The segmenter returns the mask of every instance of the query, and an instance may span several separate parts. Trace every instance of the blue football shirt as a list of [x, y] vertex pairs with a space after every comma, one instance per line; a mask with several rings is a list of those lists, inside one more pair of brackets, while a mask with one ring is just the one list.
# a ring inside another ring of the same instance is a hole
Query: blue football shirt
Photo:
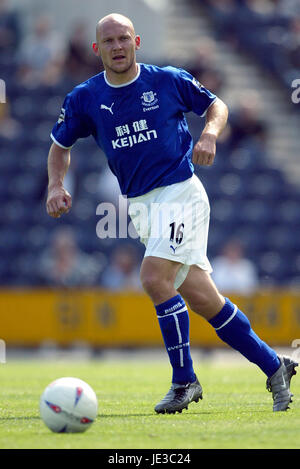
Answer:
[[184, 70], [173, 67], [160, 67], [141, 63], [136, 77], [130, 82], [118, 86], [109, 84], [104, 71], [77, 86], [66, 96], [59, 118], [52, 131], [51, 136], [54, 142], [64, 148], [71, 148], [78, 139], [92, 135], [107, 157], [109, 166], [118, 180], [122, 194], [131, 197], [139, 196], [159, 187], [170, 185], [188, 179], [193, 174], [194, 168], [191, 160], [193, 147], [193, 141], [184, 114], [191, 111], [203, 117], [208, 108], [217, 97], [198, 83], [196, 79]]

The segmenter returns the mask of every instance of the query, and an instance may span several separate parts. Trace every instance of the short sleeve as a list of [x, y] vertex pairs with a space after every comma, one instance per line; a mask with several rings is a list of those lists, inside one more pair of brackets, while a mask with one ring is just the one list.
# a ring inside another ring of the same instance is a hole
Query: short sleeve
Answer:
[[85, 115], [82, 104], [80, 101], [78, 94], [71, 92], [66, 96], [57, 121], [54, 126], [51, 133], [51, 138], [55, 143], [63, 148], [70, 148], [73, 146], [77, 139], [88, 137], [92, 132], [92, 128], [89, 117]]
[[206, 114], [206, 112], [209, 107], [217, 98], [213, 93], [208, 90], [194, 77], [189, 73], [182, 69], [178, 69], [178, 73], [176, 75], [176, 84], [177, 90], [184, 107], [185, 107], [184, 112], [188, 112], [193, 111], [198, 115], [202, 117]]

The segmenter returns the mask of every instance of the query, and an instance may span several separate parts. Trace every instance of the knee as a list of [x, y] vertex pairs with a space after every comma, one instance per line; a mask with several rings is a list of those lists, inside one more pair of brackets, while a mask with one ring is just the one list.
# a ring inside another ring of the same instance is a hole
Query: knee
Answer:
[[197, 292], [197, 294], [194, 294], [192, 298], [188, 301], [190, 309], [198, 314], [205, 314], [205, 312], [211, 308], [211, 301], [208, 295], [207, 295], [203, 292]]
[[208, 320], [215, 316], [222, 308], [224, 304], [224, 298], [220, 295], [210, 295], [205, 292], [198, 292], [193, 294], [192, 298], [189, 299], [188, 302], [190, 309], [196, 313], [202, 316]]
[[142, 285], [145, 291], [155, 304], [160, 304], [173, 296], [177, 293], [174, 287], [174, 282], [176, 275], [176, 270], [171, 262], [164, 259], [146, 257], [142, 263], [140, 275]]
[[142, 273], [141, 276], [141, 282], [143, 287], [145, 291], [151, 298], [156, 297], [160, 294], [166, 290], [170, 289], [171, 284], [170, 283], [167, 279], [163, 277], [157, 272], [153, 271], [153, 272]]

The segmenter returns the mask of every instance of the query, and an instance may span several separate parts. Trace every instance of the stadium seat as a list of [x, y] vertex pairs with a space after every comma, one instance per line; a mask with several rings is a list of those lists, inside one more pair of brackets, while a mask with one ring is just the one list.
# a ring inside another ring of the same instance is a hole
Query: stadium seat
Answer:
[[[97, 253], [108, 258], [110, 253], [119, 241], [114, 239], [101, 240], [97, 237], [96, 228], [99, 218], [96, 214], [96, 207], [100, 201], [97, 190], [101, 173], [107, 166], [107, 161], [102, 151], [97, 147], [93, 137], [78, 141], [72, 151], [71, 171], [74, 178], [73, 208], [69, 213], [58, 219], [49, 218], [45, 208], [47, 183], [47, 156], [51, 144], [50, 133], [55, 123], [65, 96], [74, 85], [66, 76], [59, 83], [49, 86], [24, 87], [12, 78], [8, 83], [12, 116], [23, 124], [20, 133], [12, 140], [0, 136], [0, 254], [3, 261], [0, 265], [0, 285], [35, 285], [40, 281], [33, 269], [35, 257], [50, 245], [52, 233], [60, 226], [71, 225], [76, 233], [80, 248], [87, 253]], [[271, 283], [272, 279], [279, 284], [290, 283], [300, 277], [300, 210], [300, 191], [286, 180], [282, 172], [271, 167], [270, 162], [262, 147], [251, 138], [232, 149], [226, 140], [218, 143], [216, 159], [212, 167], [196, 166], [195, 170], [206, 188], [211, 203], [211, 217], [208, 253], [210, 258], [215, 257], [227, 241], [236, 236], [244, 245], [247, 253], [258, 266], [261, 279]], [[236, 21], [240, 13], [235, 13], [230, 20], [233, 33], [242, 38], [243, 47], [248, 47], [257, 54], [259, 60], [266, 60], [268, 69], [274, 67], [274, 50], [267, 45], [261, 24], [257, 24], [257, 18], [246, 14], [243, 8], [241, 22]], [[199, 124], [199, 118], [188, 113], [187, 118], [193, 138], [198, 138], [206, 119]], [[14, 63], [8, 59], [0, 70], [4, 77], [14, 69]], [[253, 27], [251, 35], [243, 33], [242, 27]], [[219, 16], [218, 24], [225, 26]], [[265, 53], [267, 49], [270, 53], [270, 60]]]
[[9, 197], [24, 201], [27, 200], [36, 200], [40, 186], [41, 182], [39, 178], [33, 173], [28, 172], [26, 173], [20, 174], [16, 176], [11, 180], [9, 185], [8, 190]]
[[237, 214], [240, 224], [252, 226], [255, 226], [260, 229], [264, 229], [268, 226], [274, 222], [274, 213], [272, 209], [269, 204], [265, 204], [260, 198], [248, 198], [241, 203], [240, 209]]
[[298, 251], [300, 247], [299, 232], [294, 230], [292, 225], [288, 226], [279, 225], [276, 227], [272, 227], [266, 234], [266, 238], [270, 249], [274, 249], [278, 252], [285, 252], [283, 253], [289, 252], [294, 253]]

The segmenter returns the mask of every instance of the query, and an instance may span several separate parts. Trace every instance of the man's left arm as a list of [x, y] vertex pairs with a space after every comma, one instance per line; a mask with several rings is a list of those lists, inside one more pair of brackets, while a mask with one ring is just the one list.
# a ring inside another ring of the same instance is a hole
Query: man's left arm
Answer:
[[194, 147], [193, 152], [192, 160], [194, 164], [209, 166], [213, 164], [216, 152], [216, 142], [226, 125], [228, 117], [228, 109], [225, 103], [221, 99], [217, 98], [209, 107], [206, 114], [206, 124], [200, 137]]

